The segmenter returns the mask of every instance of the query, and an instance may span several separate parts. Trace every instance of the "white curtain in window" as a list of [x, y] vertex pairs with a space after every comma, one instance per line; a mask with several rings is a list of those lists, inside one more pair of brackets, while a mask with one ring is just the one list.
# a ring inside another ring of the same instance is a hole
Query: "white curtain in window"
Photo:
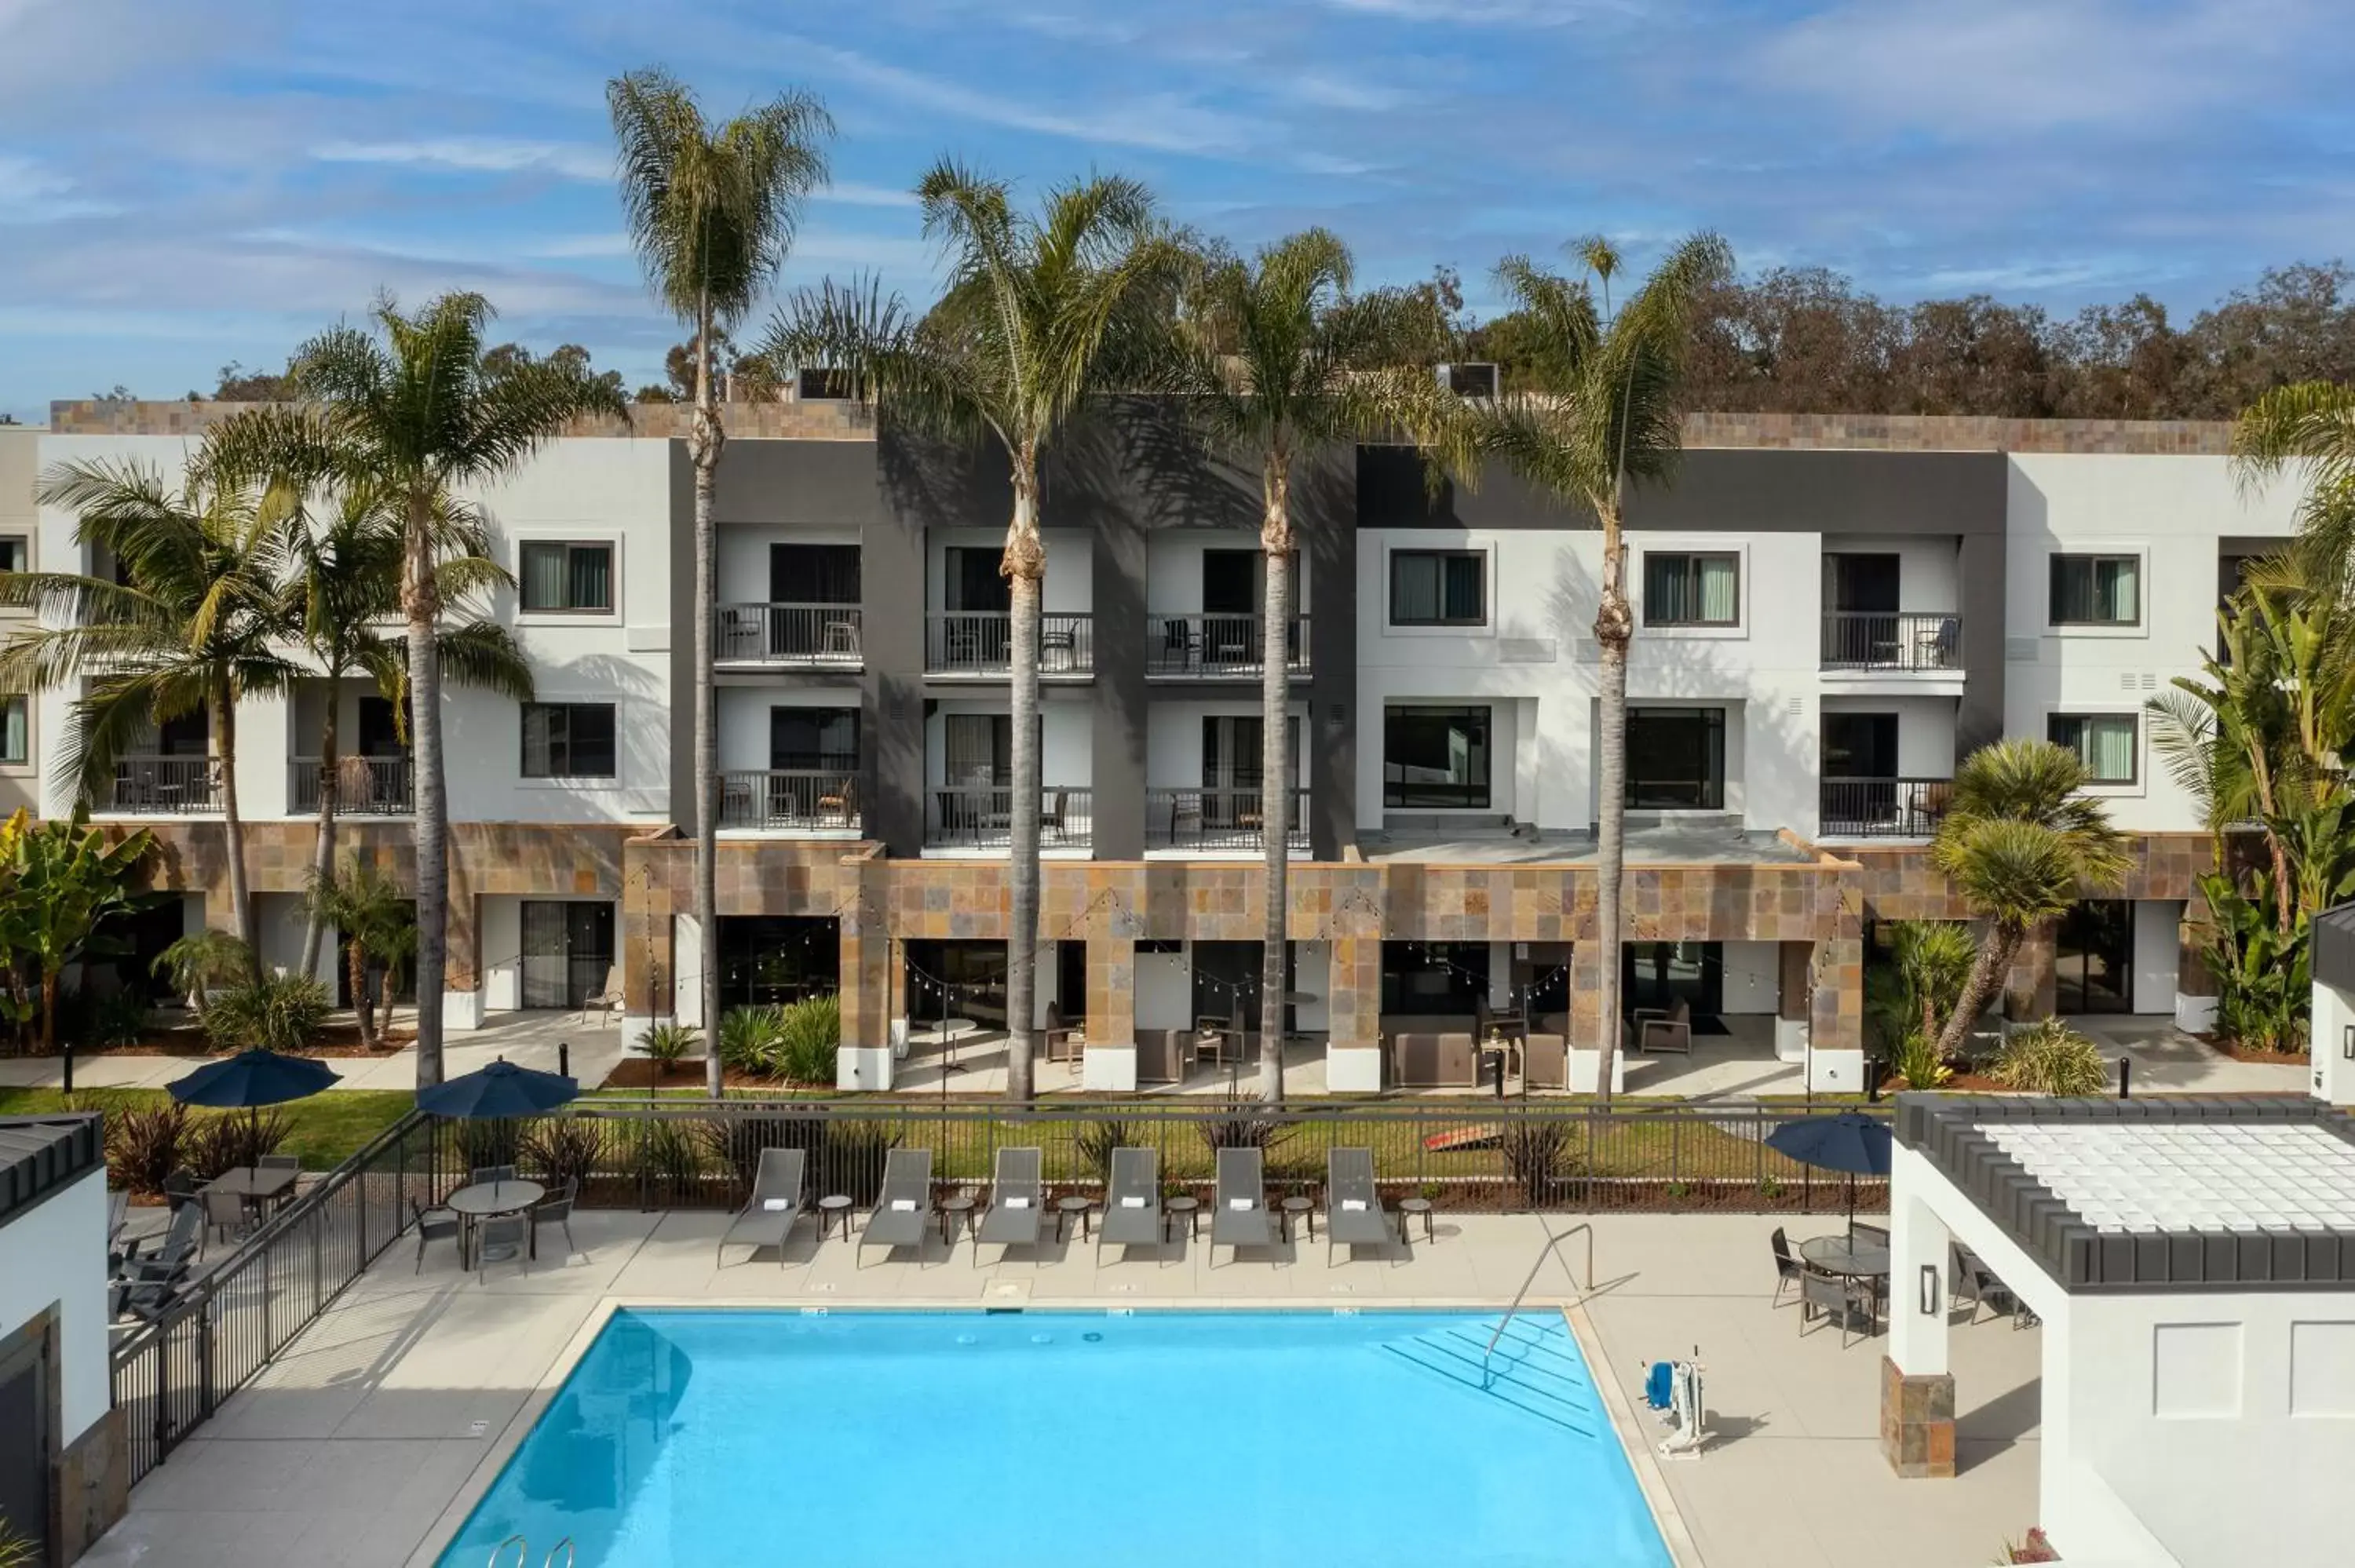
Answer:
[[1436, 556], [1401, 555], [1393, 556], [1392, 620], [1401, 622], [1430, 621], [1441, 619], [1441, 562]]
[[527, 777], [548, 777], [552, 775], [551, 712], [548, 706], [528, 704], [523, 710], [522, 773]]
[[520, 559], [522, 600], [526, 609], [551, 609], [564, 608], [567, 602], [566, 550], [561, 544], [535, 544], [523, 546]]
[[5, 698], [5, 706], [0, 706], [0, 762], [21, 765], [28, 759], [28, 702], [22, 694]]
[[1738, 560], [1729, 556], [1701, 556], [1697, 561], [1700, 576], [1700, 620], [1711, 623], [1732, 623], [1737, 620], [1738, 583]]
[[2131, 716], [2122, 715], [2093, 719], [2084, 728], [2084, 758], [2094, 779], [2108, 781], [2127, 781], [2135, 777], [2137, 723]]
[[2122, 624], [2131, 624], [2138, 620], [2138, 561], [2131, 557], [2101, 561], [2096, 567], [2096, 596], [2099, 620]]
[[569, 554], [569, 608], [579, 609], [610, 609], [613, 604], [611, 578], [612, 555], [610, 548], [574, 548]]

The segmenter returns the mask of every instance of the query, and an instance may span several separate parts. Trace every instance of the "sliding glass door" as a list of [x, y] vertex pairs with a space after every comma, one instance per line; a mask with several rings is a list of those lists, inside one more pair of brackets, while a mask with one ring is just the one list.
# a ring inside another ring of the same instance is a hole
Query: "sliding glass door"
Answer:
[[603, 901], [524, 901], [521, 906], [521, 1006], [526, 1009], [579, 1008], [604, 991], [608, 973], [614, 966], [613, 905]]

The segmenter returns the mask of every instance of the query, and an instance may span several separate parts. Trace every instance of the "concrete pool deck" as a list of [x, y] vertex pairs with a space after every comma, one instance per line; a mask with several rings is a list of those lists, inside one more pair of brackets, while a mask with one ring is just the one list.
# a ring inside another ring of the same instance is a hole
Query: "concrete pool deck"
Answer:
[[[1749, 1216], [1447, 1216], [1401, 1260], [1365, 1258], [1327, 1268], [1322, 1241], [1210, 1266], [1200, 1244], [1172, 1249], [1167, 1263], [1110, 1252], [1101, 1270], [1080, 1239], [1007, 1257], [932, 1239], [922, 1261], [870, 1250], [864, 1268], [838, 1236], [821, 1245], [805, 1219], [780, 1266], [772, 1251], [715, 1269], [712, 1248], [728, 1215], [584, 1210], [573, 1225], [587, 1255], [493, 1266], [487, 1281], [459, 1274], [448, 1244], [435, 1244], [418, 1275], [413, 1244], [397, 1245], [273, 1365], [133, 1490], [129, 1515], [82, 1560], [98, 1567], [240, 1568], [258, 1561], [365, 1568], [429, 1563], [537, 1413], [540, 1394], [611, 1303], [1075, 1307], [1497, 1307], [1511, 1298], [1551, 1233], [1591, 1222], [1600, 1290], [1586, 1298], [1581, 1328], [1595, 1367], [1636, 1407], [1647, 1362], [1700, 1351], [1714, 1440], [1704, 1457], [1658, 1467], [1700, 1563], [1714, 1568], [1877, 1567], [1901, 1555], [1914, 1568], [1980, 1568], [2035, 1521], [2039, 1335], [1995, 1319], [1953, 1333], [1961, 1474], [1952, 1481], [1898, 1481], [1877, 1452], [1880, 1337], [1842, 1349], [1831, 1325], [1799, 1335], [1796, 1304], [1771, 1309], [1770, 1218]], [[1549, 1268], [1530, 1299], [1559, 1302], [1570, 1287]], [[1784, 1221], [1803, 1234], [1833, 1228], [1831, 1221]], [[1583, 1237], [1564, 1249], [1582, 1270]]]

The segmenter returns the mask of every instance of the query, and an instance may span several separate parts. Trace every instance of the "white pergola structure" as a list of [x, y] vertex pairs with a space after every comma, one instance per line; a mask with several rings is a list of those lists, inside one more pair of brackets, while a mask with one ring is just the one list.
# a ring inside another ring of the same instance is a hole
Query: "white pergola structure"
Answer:
[[1900, 1476], [1953, 1475], [1955, 1391], [1946, 1354], [1955, 1245], [1969, 1249], [2042, 1321], [2041, 1522], [2067, 1563], [2226, 1565], [2350, 1561], [2343, 1489], [2355, 1476], [2355, 1119], [2317, 1100], [2282, 1097], [2120, 1100], [1901, 1096], [1891, 1170], [1891, 1340], [1882, 1371], [1881, 1445]]

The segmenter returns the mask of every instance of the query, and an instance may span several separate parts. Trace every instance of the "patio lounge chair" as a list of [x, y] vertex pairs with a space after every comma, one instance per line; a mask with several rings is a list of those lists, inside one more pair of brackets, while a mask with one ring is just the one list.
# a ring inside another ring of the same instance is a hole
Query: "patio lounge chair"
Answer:
[[1041, 1150], [1034, 1148], [1003, 1148], [996, 1151], [989, 1207], [975, 1233], [975, 1246], [992, 1243], [1007, 1249], [1018, 1245], [1035, 1246], [1039, 1241], [1042, 1211]]
[[865, 1248], [871, 1245], [890, 1247], [922, 1245], [933, 1215], [932, 1194], [932, 1150], [928, 1149], [894, 1149], [889, 1153], [876, 1205], [858, 1240], [856, 1255], [862, 1258]]
[[1769, 1238], [1776, 1272], [1776, 1284], [1771, 1306], [1780, 1308], [1785, 1288], [1800, 1282], [1804, 1265], [1792, 1254], [1785, 1228], [1777, 1225]]
[[1236, 1251], [1244, 1246], [1269, 1246], [1274, 1243], [1273, 1221], [1264, 1199], [1263, 1151], [1256, 1148], [1221, 1148], [1217, 1154], [1216, 1205], [1209, 1241], [1213, 1256], [1218, 1246], [1225, 1245]]
[[1640, 1053], [1678, 1053], [1691, 1054], [1691, 1030], [1689, 1003], [1679, 998], [1669, 1010], [1638, 1009], [1632, 1014], [1636, 1029], [1636, 1048]]
[[192, 1264], [185, 1258], [168, 1265], [152, 1261], [135, 1266], [130, 1274], [115, 1281], [110, 1304], [112, 1317], [132, 1316], [151, 1323], [159, 1319], [176, 1304], [187, 1284]]
[[1328, 1153], [1327, 1202], [1326, 1223], [1329, 1268], [1339, 1245], [1387, 1246], [1394, 1238], [1390, 1219], [1382, 1208], [1376, 1183], [1371, 1150], [1362, 1148], [1336, 1148]]
[[761, 1245], [774, 1245], [778, 1251], [780, 1267], [784, 1264], [784, 1245], [803, 1206], [802, 1192], [806, 1154], [803, 1149], [762, 1148], [751, 1196], [719, 1239], [715, 1251], [716, 1263], [730, 1242], [745, 1242], [756, 1252]]
[[1112, 1154], [1104, 1214], [1096, 1234], [1096, 1259], [1099, 1266], [1105, 1245], [1166, 1246], [1167, 1234], [1160, 1192], [1157, 1150], [1146, 1148], [1116, 1148]]

